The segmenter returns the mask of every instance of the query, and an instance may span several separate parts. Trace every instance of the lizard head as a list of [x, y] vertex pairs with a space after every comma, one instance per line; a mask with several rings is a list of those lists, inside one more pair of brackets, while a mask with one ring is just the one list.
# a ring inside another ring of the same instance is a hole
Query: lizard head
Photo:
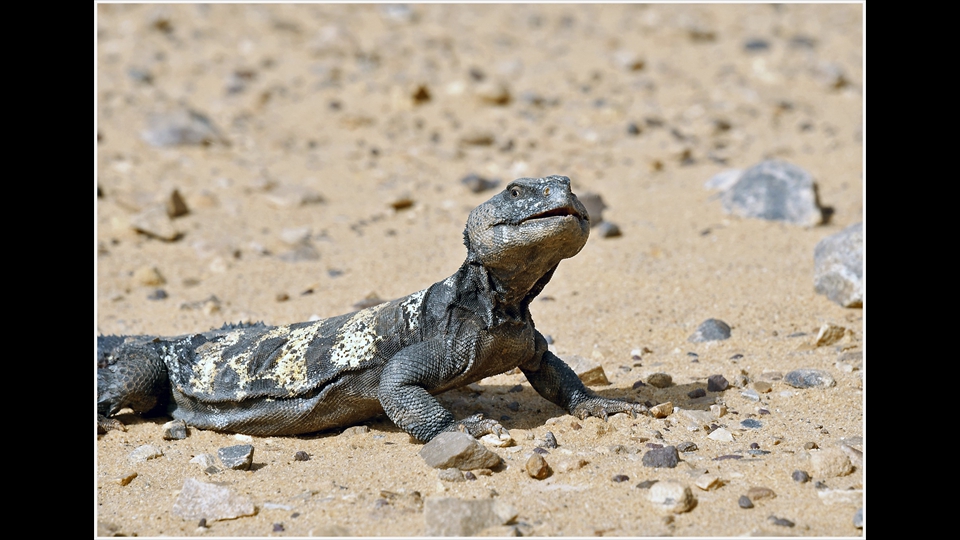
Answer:
[[585, 244], [589, 235], [589, 216], [584, 206], [570, 190], [570, 178], [563, 176], [549, 176], [544, 178], [521, 178], [512, 182], [500, 193], [476, 208], [470, 213], [464, 234], [469, 260], [479, 262], [508, 280], [520, 273], [537, 279], [555, 267], [561, 260], [576, 255]]

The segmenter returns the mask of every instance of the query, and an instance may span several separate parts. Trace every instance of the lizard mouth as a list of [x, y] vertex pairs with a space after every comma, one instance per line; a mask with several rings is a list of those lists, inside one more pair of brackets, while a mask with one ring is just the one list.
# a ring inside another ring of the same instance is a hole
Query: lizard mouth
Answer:
[[561, 207], [542, 212], [529, 217], [523, 220], [524, 222], [529, 221], [554, 217], [561, 217], [572, 216], [582, 220], [582, 216], [573, 207]]

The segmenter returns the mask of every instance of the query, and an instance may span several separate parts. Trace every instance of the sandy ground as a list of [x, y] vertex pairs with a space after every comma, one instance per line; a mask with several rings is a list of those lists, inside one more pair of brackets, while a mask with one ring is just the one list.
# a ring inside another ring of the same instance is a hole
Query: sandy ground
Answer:
[[[440, 398], [459, 418], [480, 411], [503, 422], [520, 445], [497, 451], [506, 461], [503, 470], [461, 483], [442, 482], [417, 454], [422, 446], [382, 418], [367, 433], [255, 438], [254, 470], [207, 474], [189, 459], [239, 442], [231, 435], [195, 429], [179, 442], [161, 439], [162, 419], [121, 415], [129, 430], [96, 437], [94, 479], [97, 534], [152, 535], [424, 535], [428, 497], [495, 498], [516, 508], [516, 520], [486, 533], [501, 535], [862, 535], [852, 522], [864, 485], [862, 464], [846, 476], [815, 475], [811, 442], [825, 452], [847, 445], [865, 451], [863, 370], [837, 365], [841, 354], [864, 350], [863, 310], [841, 308], [813, 290], [813, 248], [821, 239], [863, 219], [863, 6], [862, 5], [424, 5], [383, 7], [339, 5], [99, 5], [97, 28], [96, 333], [177, 335], [243, 320], [280, 324], [346, 313], [371, 293], [389, 300], [421, 289], [454, 273], [465, 255], [461, 234], [468, 211], [497, 192], [472, 193], [458, 181], [470, 172], [507, 182], [519, 176], [568, 175], [577, 193], [598, 192], [608, 206], [603, 216], [623, 231], [616, 239], [594, 234], [579, 256], [564, 262], [532, 310], [539, 330], [554, 337], [556, 352], [599, 360], [612, 384], [593, 388], [604, 395], [705, 410], [709, 405], [686, 395], [713, 375], [771, 382], [759, 403], [742, 397], [740, 387], [707, 396], [724, 402], [729, 412], [715, 422], [733, 432], [734, 442], [717, 442], [676, 413], [665, 419], [617, 417], [579, 421], [538, 396], [519, 374], [504, 374]], [[745, 168], [767, 158], [787, 159], [815, 176], [822, 203], [835, 211], [829, 224], [811, 228], [728, 216], [703, 182], [727, 168]], [[257, 515], [199, 526], [170, 512], [186, 478], [218, 483], [254, 501]], [[205, 116], [218, 132], [201, 145], [157, 147], [143, 139], [155, 116], [189, 109]], [[699, 504], [676, 516], [657, 511], [640, 482], [675, 480], [690, 486]], [[522, 470], [535, 442], [551, 430], [561, 445], [545, 457], [549, 464], [580, 457], [587, 465], [537, 481]], [[837, 381], [833, 388], [797, 390], [786, 385], [776, 374], [807, 367], [827, 370]], [[650, 443], [672, 445], [695, 442], [676, 468], [647, 468], [640, 462]], [[178, 234], [169, 242], [133, 230], [178, 189], [189, 212], [170, 221], [161, 212], [146, 229]], [[686, 338], [707, 318], [720, 318], [733, 328], [730, 340], [691, 344]], [[850, 330], [841, 343], [815, 349], [808, 345], [825, 322]], [[676, 385], [663, 389], [633, 386], [655, 372], [669, 373]], [[155, 444], [164, 455], [140, 464], [127, 460], [132, 449]], [[777, 494], [742, 510], [737, 500], [755, 486]], [[723, 486], [706, 492], [693, 484], [704, 472], [720, 477]], [[810, 472], [813, 481], [798, 484], [790, 476], [797, 468]], [[794, 527], [773, 524], [769, 516], [791, 520]], [[745, 419], [760, 420], [761, 428], [743, 428]], [[752, 442], [770, 454], [749, 454]], [[293, 461], [301, 449], [313, 459]], [[126, 486], [116, 479], [137, 473]]]

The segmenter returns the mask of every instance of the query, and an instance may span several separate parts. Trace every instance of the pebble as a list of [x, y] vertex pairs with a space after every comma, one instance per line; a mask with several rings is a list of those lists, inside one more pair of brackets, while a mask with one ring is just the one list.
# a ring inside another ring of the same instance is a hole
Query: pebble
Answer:
[[746, 428], [751, 429], [757, 429], [763, 426], [760, 421], [753, 419], [745, 419], [740, 422], [740, 425]]
[[542, 441], [540, 441], [537, 446], [545, 448], [557, 448], [558, 444], [555, 435], [549, 431], [545, 433]]
[[590, 463], [582, 458], [566, 458], [559, 461], [554, 468], [557, 472], [564, 473], [579, 469]]
[[804, 226], [815, 226], [823, 222], [823, 213], [817, 197], [817, 188], [810, 173], [797, 166], [780, 160], [768, 160], [760, 163], [744, 171], [733, 185], [721, 194], [724, 212], [744, 217], [786, 222]]
[[113, 479], [113, 481], [121, 486], [126, 486], [134, 479], [138, 476], [138, 473], [134, 471], [130, 471], [121, 474]]
[[677, 450], [684, 453], [698, 451], [698, 446], [694, 443], [689, 441], [685, 441], [678, 444], [677, 446]]
[[746, 399], [758, 402], [760, 399], [759, 393], [755, 390], [751, 389], [746, 389], [741, 391], [740, 395]]
[[707, 390], [711, 392], [720, 392], [725, 390], [729, 387], [729, 383], [722, 375], [716, 374], [708, 377], [708, 383]]
[[787, 519], [783, 518], [779, 518], [772, 515], [768, 517], [768, 521], [774, 525], [786, 527], [794, 527], [795, 523]]
[[694, 484], [700, 489], [706, 491], [718, 488], [722, 485], [721, 479], [717, 476], [712, 474], [704, 473], [697, 477]]
[[672, 377], [666, 373], [654, 373], [647, 377], [647, 384], [648, 384], [657, 388], [666, 388], [673, 385]]
[[589, 386], [600, 385], [609, 385], [610, 383], [606, 376], [602, 365], [593, 361], [577, 355], [571, 355], [562, 359], [577, 375], [584, 384]]
[[644, 467], [661, 468], [673, 468], [677, 466], [679, 462], [679, 458], [678, 451], [676, 446], [666, 446], [662, 448], [651, 449], [644, 454], [642, 458], [642, 463]]
[[853, 308], [862, 307], [864, 294], [863, 285], [863, 269], [864, 249], [863, 222], [854, 224], [835, 234], [826, 237], [817, 244], [814, 251], [814, 281], [816, 293], [825, 295], [832, 301], [844, 307]]
[[622, 236], [622, 232], [618, 225], [612, 222], [606, 221], [601, 221], [596, 227], [596, 234], [603, 238], [613, 238]]
[[488, 179], [473, 173], [471, 173], [461, 179], [460, 183], [467, 187], [472, 193], [479, 193], [496, 188], [500, 183], [500, 179]]
[[844, 476], [853, 472], [854, 467], [846, 453], [839, 448], [826, 448], [820, 450], [810, 451], [810, 462], [814, 475], [820, 478], [830, 478]]
[[209, 145], [223, 140], [218, 131], [206, 116], [194, 110], [185, 109], [170, 112], [154, 114], [148, 118], [147, 129], [140, 134], [144, 141], [153, 146], [162, 147], [185, 145]]
[[139, 285], [155, 287], [160, 286], [166, 283], [166, 281], [157, 268], [152, 266], [143, 266], [134, 270], [132, 277], [135, 283]]
[[199, 454], [188, 461], [191, 463], [195, 463], [199, 465], [203, 469], [205, 469], [216, 466], [216, 459], [213, 455], [209, 454]]
[[356, 426], [352, 426], [345, 429], [341, 432], [340, 436], [350, 437], [363, 434], [371, 432], [369, 426], [363, 425]]
[[150, 293], [147, 297], [148, 300], [162, 300], [168, 298], [168, 293], [163, 289], [156, 289]]
[[689, 487], [674, 481], [663, 480], [650, 487], [648, 498], [658, 509], [664, 512], [679, 514], [690, 510], [696, 506], [697, 501]]
[[738, 504], [740, 508], [746, 509], [750, 509], [754, 507], [754, 506], [750, 498], [745, 495], [741, 495], [738, 500]]
[[271, 190], [264, 195], [267, 202], [275, 208], [281, 209], [296, 208], [302, 206], [323, 203], [325, 200], [323, 196], [314, 190], [305, 186], [288, 184], [284, 184]]
[[835, 386], [836, 382], [832, 376], [825, 371], [811, 368], [804, 368], [791, 371], [784, 376], [784, 382], [796, 388], [826, 388]]
[[217, 449], [218, 455], [221, 462], [226, 468], [236, 470], [249, 470], [252, 464], [254, 449], [253, 445], [236, 445]]
[[654, 485], [659, 481], [655, 479], [653, 480], [646, 480], [639, 483], [635, 486], [636, 488], [641, 489], [648, 489]]
[[704, 187], [709, 190], [725, 191], [734, 185], [739, 180], [743, 173], [743, 169], [727, 169], [716, 174], [705, 182]]
[[772, 391], [772, 386], [769, 382], [763, 381], [757, 381], [752, 384], [753, 389], [760, 393], [768, 393]]
[[815, 347], [822, 347], [832, 345], [842, 339], [846, 334], [846, 330], [844, 327], [827, 323], [821, 326], [815, 339], [814, 344]]
[[853, 520], [853, 525], [857, 528], [862, 528], [864, 524], [863, 508], [861, 507], [854, 513]]
[[732, 433], [725, 428], [721, 427], [712, 431], [706, 438], [722, 442], [733, 442], [734, 440]]
[[495, 453], [491, 451], [470, 435], [462, 432], [447, 432], [440, 434], [423, 446], [419, 454], [430, 467], [442, 469], [449, 468], [457, 468], [461, 470], [469, 470], [481, 468], [494, 468], [500, 464], [500, 457]]
[[725, 405], [714, 404], [709, 407], [711, 412], [715, 418], [719, 418], [725, 415], [727, 412]]
[[579, 194], [578, 198], [587, 211], [590, 221], [591, 227], [595, 227], [603, 222], [603, 210], [608, 207], [599, 194], [591, 192], [584, 192], [583, 194]]
[[551, 470], [548, 464], [541, 454], [534, 452], [528, 459], [525, 465], [526, 473], [532, 478], [539, 480], [546, 478], [550, 475]]
[[667, 403], [662, 403], [650, 408], [649, 411], [651, 415], [655, 418], [664, 418], [668, 416], [673, 413], [673, 406], [672, 402], [665, 402]]
[[297, 461], [308, 461], [312, 458], [310, 456], [307, 452], [300, 450], [302, 451], [297, 451], [294, 455], [294, 460]]
[[189, 214], [189, 210], [184, 199], [183, 198], [178, 189], [174, 189], [165, 202], [167, 214], [171, 219]]
[[249, 497], [237, 494], [227, 487], [201, 482], [192, 478], [187, 478], [184, 482], [172, 509], [173, 513], [181, 518], [190, 520], [205, 519], [207, 523], [218, 520], [233, 519], [243, 516], [255, 515], [256, 509]]
[[495, 498], [473, 499], [463, 500], [450, 497], [426, 497], [423, 514], [424, 518], [426, 536], [472, 536], [489, 527], [498, 527], [509, 523], [517, 517], [517, 511], [507, 504]]
[[748, 489], [746, 496], [754, 501], [759, 500], [776, 498], [776, 493], [771, 489], [764, 487], [755, 486]]
[[791, 476], [793, 480], [799, 483], [804, 483], [809, 482], [810, 478], [809, 474], [805, 471], [801, 470], [794, 470]]
[[688, 342], [703, 342], [723, 340], [730, 338], [731, 334], [731, 327], [726, 323], [718, 319], [711, 318], [702, 322], [694, 333], [688, 337]]
[[692, 399], [700, 398], [706, 396], [706, 391], [702, 388], [697, 388], [687, 393], [687, 396]]
[[185, 422], [182, 420], [173, 420], [164, 424], [162, 428], [162, 438], [165, 440], [181, 440], [187, 438], [187, 430]]
[[466, 480], [461, 470], [454, 468], [450, 468], [446, 469], [442, 469], [438, 470], [438, 477], [441, 481], [454, 482], [463, 482]]
[[176, 228], [168, 216], [164, 205], [158, 204], [149, 207], [137, 213], [130, 217], [130, 226], [136, 231], [149, 237], [168, 242], [172, 242], [178, 240], [182, 237], [182, 233]]
[[128, 456], [128, 461], [134, 463], [138, 463], [157, 458], [163, 455], [162, 451], [158, 448], [152, 445], [146, 444], [148, 445], [142, 445], [134, 449]]

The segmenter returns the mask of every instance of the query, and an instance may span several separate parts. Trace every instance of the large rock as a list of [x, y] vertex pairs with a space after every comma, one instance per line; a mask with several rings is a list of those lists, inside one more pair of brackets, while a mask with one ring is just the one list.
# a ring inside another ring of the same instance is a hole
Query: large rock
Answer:
[[721, 198], [724, 210], [729, 213], [745, 217], [787, 222], [805, 226], [814, 226], [823, 222], [823, 211], [819, 204], [816, 185], [810, 173], [797, 166], [783, 161], [772, 160], [762, 162], [746, 170], [732, 186], [721, 194]]
[[497, 467], [500, 463], [500, 457], [495, 453], [489, 450], [473, 437], [468, 434], [460, 432], [444, 432], [435, 437], [421, 448], [419, 454], [430, 467], [441, 469], [452, 468], [467, 470]]
[[830, 300], [845, 307], [862, 307], [864, 293], [863, 288], [863, 265], [864, 251], [863, 222], [850, 226], [835, 234], [825, 238], [818, 243], [814, 251], [815, 266], [814, 275], [814, 282], [817, 293], [826, 295]]
[[186, 478], [172, 509], [173, 514], [189, 520], [205, 519], [209, 522], [218, 520], [233, 519], [243, 516], [255, 515], [256, 511], [254, 504], [248, 497], [236, 493], [226, 487], [202, 482], [192, 478]]
[[507, 524], [516, 518], [517, 512], [510, 506], [496, 499], [484, 499], [464, 500], [447, 497], [427, 497], [424, 511], [424, 519], [426, 527], [425, 536], [473, 536], [485, 529]]

